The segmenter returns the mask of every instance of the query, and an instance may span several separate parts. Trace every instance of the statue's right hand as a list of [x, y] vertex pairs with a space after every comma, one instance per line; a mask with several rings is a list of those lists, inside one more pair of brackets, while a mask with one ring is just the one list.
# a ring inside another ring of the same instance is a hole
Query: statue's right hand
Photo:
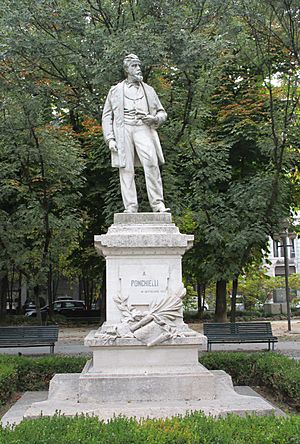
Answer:
[[109, 149], [114, 152], [117, 152], [118, 150], [116, 141], [112, 139], [112, 140], [109, 141]]

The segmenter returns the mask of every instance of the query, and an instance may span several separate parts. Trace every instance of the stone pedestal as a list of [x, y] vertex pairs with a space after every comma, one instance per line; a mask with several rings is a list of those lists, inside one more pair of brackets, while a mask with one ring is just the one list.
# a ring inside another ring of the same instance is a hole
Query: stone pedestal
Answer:
[[271, 315], [280, 314], [287, 314], [287, 303], [271, 302], [273, 303], [265, 303], [264, 306], [264, 312], [267, 314], [273, 314]]
[[[113, 224], [105, 235], [95, 236], [95, 246], [98, 252], [106, 258], [107, 296], [107, 324], [118, 324], [124, 316], [121, 304], [116, 302], [116, 298], [127, 299], [133, 310], [147, 311], [151, 303], [156, 302], [182, 291], [182, 278], [181, 259], [184, 253], [192, 246], [194, 236], [181, 234], [176, 226], [172, 222], [170, 213], [146, 213], [126, 214], [115, 214]], [[182, 323], [182, 319], [178, 322]]]
[[183, 321], [182, 302], [185, 292], [182, 282], [181, 257], [192, 246], [193, 236], [181, 234], [168, 213], [139, 213], [135, 214], [116, 214], [113, 224], [105, 235], [95, 236], [95, 244], [97, 251], [106, 257], [107, 277], [107, 322], [97, 331], [90, 332], [84, 343], [93, 351], [93, 359], [81, 374], [79, 381], [79, 400], [85, 402], [90, 399], [96, 402], [123, 401], [156, 401], [202, 399], [213, 399], [215, 395], [214, 379], [211, 373], [198, 363], [198, 348], [206, 345], [205, 337], [188, 328]]
[[[185, 341], [179, 339], [173, 344], [162, 344], [149, 348], [145, 345], [141, 345], [138, 340], [119, 340], [112, 346], [99, 346], [93, 347], [93, 361], [89, 362], [80, 376], [79, 381], [79, 398], [80, 402], [123, 402], [159, 401], [164, 402], [174, 400], [214, 399], [215, 395], [214, 377], [207, 369], [198, 363], [198, 352], [191, 340]], [[93, 339], [94, 334], [92, 331], [89, 336]]]
[[249, 412], [270, 413], [275, 409], [260, 398], [239, 395], [234, 391], [230, 377], [222, 371], [209, 371], [198, 362], [198, 351], [206, 348], [206, 338], [188, 327], [183, 321], [182, 299], [185, 294], [182, 278], [181, 262], [182, 256], [192, 245], [193, 236], [181, 234], [168, 213], [141, 213], [137, 214], [116, 214], [113, 224], [105, 235], [95, 236], [96, 250], [106, 258], [107, 276], [107, 321], [97, 330], [91, 331], [85, 339], [85, 344], [93, 352], [93, 358], [87, 364], [81, 374], [67, 374], [55, 375], [51, 382], [48, 401], [33, 403], [24, 416], [28, 418], [54, 414], [58, 411], [68, 416], [82, 413], [96, 415], [105, 420], [119, 414], [138, 417], [165, 417], [202, 409], [206, 414], [221, 415], [231, 412], [242, 414]]

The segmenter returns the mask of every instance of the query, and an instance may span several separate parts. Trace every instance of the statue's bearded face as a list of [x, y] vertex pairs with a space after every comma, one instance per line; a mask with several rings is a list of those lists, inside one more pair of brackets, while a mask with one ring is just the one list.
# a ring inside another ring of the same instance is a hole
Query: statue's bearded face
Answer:
[[127, 69], [127, 71], [128, 77], [135, 81], [141, 82], [143, 79], [141, 68], [139, 63], [134, 61], [135, 62], [131, 62]]

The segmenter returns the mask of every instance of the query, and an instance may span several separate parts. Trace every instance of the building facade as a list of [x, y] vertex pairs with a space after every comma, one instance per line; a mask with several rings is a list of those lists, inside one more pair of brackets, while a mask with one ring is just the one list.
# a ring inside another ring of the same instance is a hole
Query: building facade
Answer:
[[[269, 255], [268, 260], [270, 263], [269, 268], [267, 273], [271, 276], [285, 276], [284, 251], [282, 241], [281, 239], [275, 240], [271, 238], [269, 240]], [[287, 252], [289, 268], [289, 274], [296, 273], [300, 273], [300, 239], [295, 233], [287, 235], [287, 246], [288, 244]], [[300, 213], [298, 213], [294, 218], [295, 225], [300, 225]]]

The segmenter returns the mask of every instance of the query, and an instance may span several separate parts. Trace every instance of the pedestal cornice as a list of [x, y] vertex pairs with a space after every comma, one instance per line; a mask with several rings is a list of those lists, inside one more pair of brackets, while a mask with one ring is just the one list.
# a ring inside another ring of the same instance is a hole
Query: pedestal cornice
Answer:
[[134, 213], [132, 214], [120, 213], [115, 215], [113, 225], [109, 227], [107, 234], [95, 236], [95, 247], [102, 256], [115, 255], [119, 256], [128, 254], [141, 255], [157, 254], [174, 255], [183, 255], [188, 249], [192, 247], [194, 236], [192, 235], [181, 234], [178, 229], [172, 221], [171, 214], [167, 213]]

